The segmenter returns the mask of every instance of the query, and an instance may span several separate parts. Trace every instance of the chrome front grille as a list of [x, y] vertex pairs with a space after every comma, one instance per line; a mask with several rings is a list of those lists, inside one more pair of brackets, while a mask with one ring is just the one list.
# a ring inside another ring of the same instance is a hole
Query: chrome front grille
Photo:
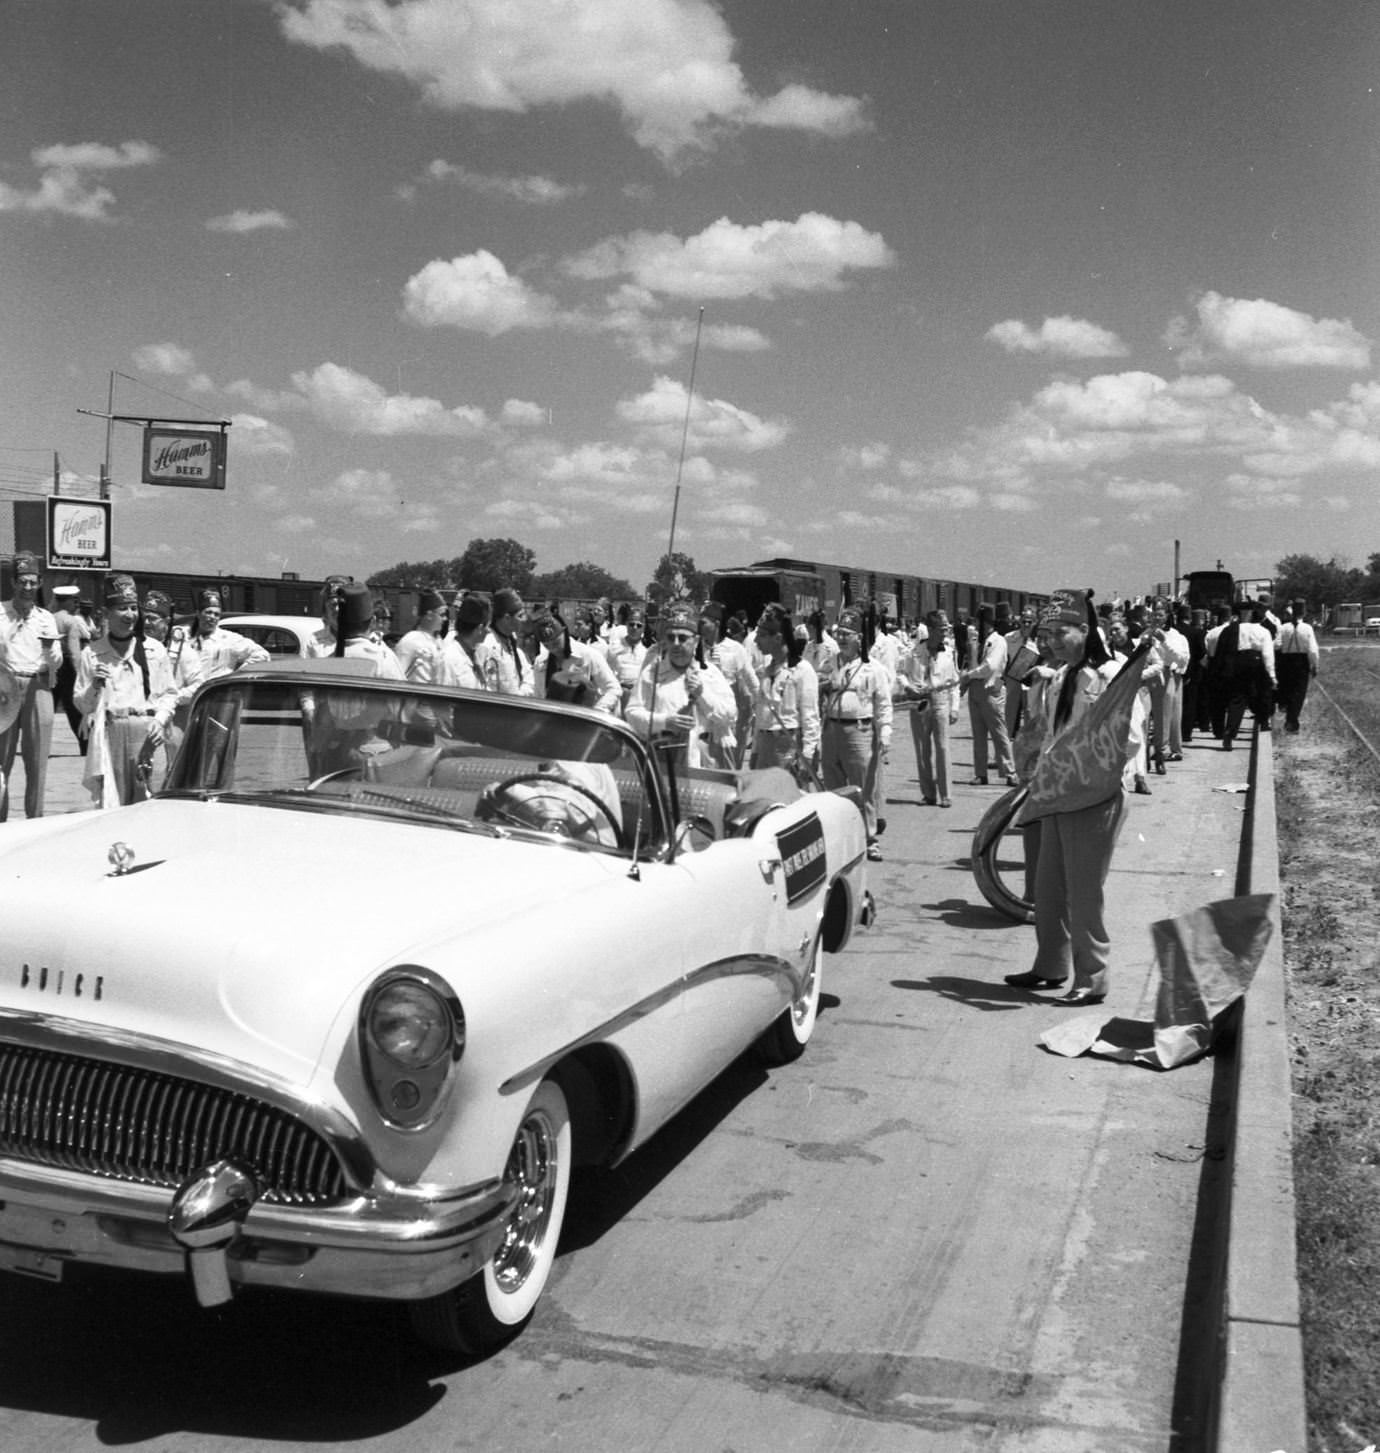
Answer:
[[0, 1044], [0, 1155], [115, 1179], [175, 1188], [193, 1171], [221, 1157], [232, 1157], [253, 1168], [263, 1187], [263, 1200], [280, 1204], [321, 1206], [344, 1200], [348, 1190], [340, 1164], [324, 1139], [290, 1113], [242, 1094], [163, 1074], [74, 1055]]

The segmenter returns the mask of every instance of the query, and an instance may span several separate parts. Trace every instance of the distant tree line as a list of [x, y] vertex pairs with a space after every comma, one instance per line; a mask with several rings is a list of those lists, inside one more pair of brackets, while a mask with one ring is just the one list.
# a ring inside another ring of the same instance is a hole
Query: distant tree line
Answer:
[[1285, 556], [1275, 566], [1275, 595], [1277, 602], [1301, 598], [1306, 601], [1311, 614], [1321, 614], [1344, 602], [1380, 603], [1380, 552], [1370, 554], [1366, 569], [1347, 567], [1334, 558], [1324, 562], [1312, 556], [1300, 554]]
[[644, 597], [656, 606], [668, 599], [687, 596], [701, 602], [707, 595], [709, 576], [697, 570], [691, 557], [681, 552], [663, 555], [651, 580], [641, 590], [597, 564], [586, 561], [569, 564], [553, 571], [538, 574], [536, 555], [531, 549], [511, 538], [472, 539], [461, 556], [420, 562], [400, 562], [368, 577], [370, 587], [421, 588], [491, 592], [502, 587], [512, 587], [529, 599], [596, 599], [600, 597], [622, 600]]

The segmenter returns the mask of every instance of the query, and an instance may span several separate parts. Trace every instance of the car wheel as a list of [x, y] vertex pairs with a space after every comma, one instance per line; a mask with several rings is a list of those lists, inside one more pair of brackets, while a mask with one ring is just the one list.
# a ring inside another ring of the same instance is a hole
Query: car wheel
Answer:
[[757, 1047], [760, 1059], [768, 1065], [783, 1065], [799, 1058], [810, 1040], [817, 1020], [821, 991], [823, 956], [822, 936], [816, 933], [807, 964], [804, 979], [791, 1003], [759, 1038]]
[[1026, 897], [1025, 830], [1013, 826], [1013, 820], [1027, 797], [1027, 787], [1009, 789], [987, 809], [974, 832], [971, 850], [971, 867], [978, 888], [989, 904], [1018, 923], [1034, 922], [1034, 906]]
[[569, 1189], [572, 1154], [571, 1122], [565, 1096], [557, 1082], [548, 1079], [539, 1086], [527, 1107], [505, 1167], [504, 1180], [518, 1191], [502, 1245], [482, 1271], [450, 1291], [411, 1305], [413, 1330], [425, 1344], [448, 1351], [481, 1356], [506, 1344], [525, 1327], [549, 1278], [564, 1218]]

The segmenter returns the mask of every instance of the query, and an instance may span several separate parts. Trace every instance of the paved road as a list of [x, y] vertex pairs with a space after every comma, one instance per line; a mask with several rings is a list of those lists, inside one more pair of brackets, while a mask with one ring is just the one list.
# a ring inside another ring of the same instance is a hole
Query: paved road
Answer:
[[[247, 1296], [217, 1314], [197, 1313], [182, 1286], [95, 1278], [58, 1289], [6, 1281], [0, 1331], [0, 1448], [17, 1453], [137, 1444], [143, 1449], [630, 1450], [675, 1453], [1009, 1449], [1099, 1453], [1195, 1446], [1209, 1329], [1196, 1309], [1204, 1289], [1190, 1280], [1190, 1252], [1209, 1229], [1195, 1217], [1201, 1183], [1214, 1188], [1221, 1150], [1212, 1061], [1165, 1074], [1043, 1052], [1036, 1035], [1069, 1011], [1004, 986], [1002, 974], [1029, 966], [1034, 930], [1006, 922], [982, 903], [965, 864], [970, 832], [998, 789], [959, 788], [951, 812], [920, 806], [907, 741], [894, 754], [885, 862], [873, 876], [881, 922], [844, 955], [826, 961], [826, 1007], [804, 1060], [769, 1074], [740, 1063], [620, 1171], [583, 1181], [552, 1285], [529, 1331], [507, 1351], [474, 1366], [447, 1363], [415, 1349], [392, 1308]], [[1107, 1010], [1149, 1019], [1155, 997], [1149, 922], [1231, 893], [1244, 796], [1217, 789], [1245, 779], [1247, 757], [1198, 746], [1132, 808], [1108, 887], [1117, 968]], [[54, 760], [54, 805], [79, 803], [77, 758]], [[958, 778], [970, 776], [967, 739], [960, 739]]]

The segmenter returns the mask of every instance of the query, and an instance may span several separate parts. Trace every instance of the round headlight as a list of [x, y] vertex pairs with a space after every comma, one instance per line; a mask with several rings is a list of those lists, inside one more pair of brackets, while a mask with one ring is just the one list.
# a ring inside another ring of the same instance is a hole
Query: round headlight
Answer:
[[368, 1016], [368, 1035], [380, 1052], [396, 1065], [409, 1069], [432, 1064], [453, 1049], [454, 1021], [448, 1005], [428, 985], [413, 979], [398, 979], [382, 987], [370, 1006]]

